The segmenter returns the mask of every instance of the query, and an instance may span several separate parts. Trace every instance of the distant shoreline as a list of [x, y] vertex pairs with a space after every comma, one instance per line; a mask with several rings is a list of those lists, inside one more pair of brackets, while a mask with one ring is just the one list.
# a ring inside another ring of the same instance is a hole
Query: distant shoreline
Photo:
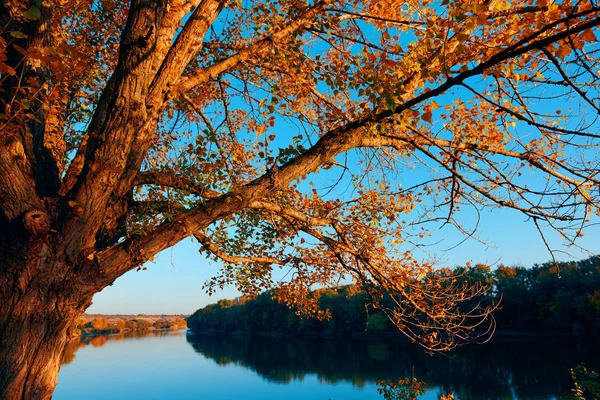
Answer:
[[133, 332], [178, 330], [187, 328], [186, 320], [180, 315], [128, 315], [84, 314], [79, 320], [75, 329], [70, 336], [75, 337], [85, 337], [103, 335], [119, 334]]
[[74, 337], [92, 337], [102, 335], [110, 336], [114, 335], [118, 335], [130, 333], [141, 332], [139, 333], [148, 332], [165, 332], [183, 330], [188, 330], [188, 327], [178, 328], [152, 328], [137, 330], [110, 331], [97, 331], [93, 330], [89, 331], [83, 331], [78, 335]]

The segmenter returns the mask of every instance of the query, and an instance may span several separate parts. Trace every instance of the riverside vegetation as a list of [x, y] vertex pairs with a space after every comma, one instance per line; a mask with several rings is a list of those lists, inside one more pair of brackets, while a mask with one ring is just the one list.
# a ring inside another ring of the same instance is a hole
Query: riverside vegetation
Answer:
[[106, 334], [111, 334], [127, 332], [145, 331], [159, 329], [175, 330], [187, 328], [186, 320], [180, 316], [163, 316], [159, 317], [151, 316], [145, 317], [133, 316], [99, 316], [95, 317], [84, 315], [78, 319], [76, 327], [72, 336]]
[[[480, 264], [472, 268], [456, 267], [451, 274], [469, 282], [486, 285], [490, 290], [487, 294], [471, 300], [487, 304], [501, 304], [494, 313], [498, 329], [495, 337], [508, 341], [537, 340], [541, 337], [548, 341], [580, 341], [593, 342], [600, 338], [600, 255], [577, 262], [545, 263], [528, 268], [517, 266], [509, 267], [501, 265], [492, 271], [490, 267]], [[301, 335], [333, 335], [362, 333], [368, 337], [398, 338], [397, 329], [381, 311], [368, 306], [367, 294], [357, 286], [349, 285], [336, 288], [315, 290], [311, 293], [322, 308], [328, 310], [328, 318], [298, 318], [294, 311], [278, 303], [272, 292], [265, 292], [254, 298], [241, 297], [235, 300], [223, 300], [199, 309], [187, 319], [189, 328], [198, 333], [224, 332], [238, 334]], [[560, 400], [577, 400], [600, 399], [600, 377], [596, 372], [586, 369], [585, 364], [573, 365], [571, 370], [572, 386], [568, 394], [560, 396]], [[426, 382], [413, 377], [378, 381], [380, 395], [387, 400], [414, 400], [425, 392], [432, 378], [428, 377]], [[235, 350], [218, 356], [224, 359], [236, 359]], [[447, 400], [459, 398], [449, 392], [439, 398]], [[426, 370], [431, 374], [430, 368], [422, 368], [421, 375]], [[474, 363], [481, 368], [486, 362]], [[245, 365], [251, 361], [244, 359]], [[469, 364], [475, 362], [469, 358]]]
[[[559, 337], [585, 339], [600, 337], [600, 256], [595, 256], [578, 262], [547, 263], [535, 265], [531, 268], [498, 266], [493, 272], [488, 266], [479, 264], [471, 268], [457, 267], [453, 269], [452, 274], [470, 282], [486, 285], [491, 290], [487, 294], [471, 301], [487, 304], [501, 304], [495, 313], [499, 337], [507, 338], [514, 334], [520, 336], [527, 334], [541, 335], [551, 338]], [[311, 292], [321, 307], [329, 311], [329, 318], [320, 319], [310, 318], [298, 319], [293, 311], [274, 300], [272, 292], [265, 292], [253, 299], [242, 297], [235, 300], [222, 300], [198, 310], [187, 319], [189, 328], [196, 331], [297, 334], [333, 334], [365, 332], [398, 332], [385, 315], [378, 310], [367, 306], [368, 302], [365, 292], [353, 285], [329, 289], [322, 289]]]
[[[528, 339], [569, 340], [558, 347], [553, 343], [508, 343], [501, 341], [483, 346], [469, 346], [454, 351], [448, 356], [431, 357], [415, 347], [398, 340], [396, 331], [382, 313], [371, 308], [365, 309], [365, 293], [355, 286], [347, 286], [313, 292], [319, 299], [320, 306], [329, 310], [332, 317], [328, 320], [300, 318], [292, 311], [273, 300], [268, 292], [253, 299], [223, 300], [200, 310], [187, 320], [195, 331], [243, 333], [245, 335], [186, 335], [186, 340], [196, 352], [216, 363], [219, 367], [238, 366], [254, 371], [260, 378], [274, 383], [289, 382], [316, 374], [319, 381], [347, 383], [361, 387], [378, 381], [381, 396], [388, 399], [413, 399], [425, 390], [430, 394], [439, 391], [454, 399], [499, 399], [512, 394], [522, 398], [597, 399], [599, 386], [597, 349], [589, 349], [590, 339], [597, 339], [600, 314], [598, 299], [600, 272], [600, 257], [593, 257], [576, 263], [540, 264], [529, 268], [500, 266], [492, 270], [483, 264], [467, 269], [458, 266], [452, 273], [465, 279], [485, 282], [490, 290], [487, 296], [476, 300], [495, 303], [501, 298], [501, 308], [495, 312], [500, 332], [499, 338]], [[64, 362], [72, 363], [75, 351], [83, 347], [100, 347], [112, 341], [183, 334], [156, 329], [124, 332], [120, 334], [84, 336], [68, 344]], [[364, 332], [366, 327], [368, 334], [342, 340], [328, 336]], [[83, 326], [98, 325], [99, 316], [88, 316], [89, 320]], [[128, 317], [142, 321], [142, 327], [150, 327], [150, 320], [136, 316]], [[250, 337], [247, 333], [276, 333], [267, 337]], [[309, 336], [304, 338], [288, 338], [292, 335]], [[165, 318], [155, 317], [157, 323]]]

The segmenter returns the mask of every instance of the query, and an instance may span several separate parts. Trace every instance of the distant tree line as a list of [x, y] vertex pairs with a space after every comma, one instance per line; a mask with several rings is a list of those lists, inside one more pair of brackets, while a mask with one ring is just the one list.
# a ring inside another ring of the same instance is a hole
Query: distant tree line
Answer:
[[[462, 279], [489, 285], [490, 290], [486, 297], [472, 300], [492, 304], [500, 303], [500, 307], [495, 313], [498, 329], [506, 331], [513, 331], [552, 334], [567, 334], [579, 337], [600, 335], [600, 256], [595, 256], [582, 261], [536, 264], [532, 268], [500, 266], [493, 270], [485, 265], [477, 265], [473, 268], [457, 267], [452, 272], [462, 275]], [[321, 289], [312, 293], [319, 296], [319, 305], [329, 311], [331, 318], [323, 320], [296, 317], [294, 311], [274, 300], [271, 292], [265, 292], [253, 299], [244, 297], [234, 300], [222, 300], [198, 310], [187, 319], [188, 327], [195, 331], [259, 333], [263, 332], [289, 334], [336, 334], [366, 331], [377, 332], [393, 332], [397, 330], [382, 312], [366, 305], [365, 293], [356, 286], [345, 286], [331, 289]]]
[[159, 319], [153, 322], [143, 318], [133, 319], [122, 319], [118, 318], [110, 319], [101, 317], [90, 320], [81, 316], [77, 323], [77, 328], [74, 335], [91, 334], [101, 334], [130, 332], [159, 329], [183, 329], [187, 327], [185, 319], [179, 317], [168, 319], [167, 318]]

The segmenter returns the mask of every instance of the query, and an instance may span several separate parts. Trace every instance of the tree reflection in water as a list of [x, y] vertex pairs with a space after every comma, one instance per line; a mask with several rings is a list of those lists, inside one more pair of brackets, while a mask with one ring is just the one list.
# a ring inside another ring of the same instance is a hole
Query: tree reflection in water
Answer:
[[551, 345], [513, 344], [470, 346], [454, 352], [450, 355], [427, 355], [421, 348], [400, 344], [349, 340], [299, 339], [276, 339], [261, 337], [250, 337], [199, 335], [187, 335], [187, 341], [195, 351], [221, 365], [234, 364], [254, 371], [268, 381], [282, 383], [303, 379], [307, 374], [316, 374], [321, 381], [332, 383], [348, 380], [358, 387], [384, 379], [413, 376], [426, 382], [428, 387], [438, 387], [444, 393], [455, 392], [461, 400], [518, 398], [523, 399], [545, 399], [567, 394], [572, 386], [569, 369], [583, 361], [597, 370], [600, 359], [592, 349]]
[[185, 335], [185, 331], [161, 330], [145, 330], [143, 331], [131, 331], [118, 334], [102, 335], [93, 335], [74, 338], [67, 343], [63, 356], [62, 364], [65, 365], [71, 363], [75, 358], [75, 354], [78, 349], [91, 345], [94, 347], [101, 347], [111, 341], [120, 341], [128, 339], [140, 339], [150, 337], [177, 336], [181, 336]]
[[[219, 365], [236, 365], [253, 371], [265, 380], [284, 384], [296, 380], [303, 380], [305, 376], [316, 375], [320, 381], [329, 383], [348, 382], [359, 387], [386, 379], [393, 380], [413, 376], [426, 383], [429, 389], [434, 387], [445, 393], [454, 392], [460, 400], [488, 400], [512, 398], [525, 399], [546, 399], [568, 394], [573, 385], [569, 369], [583, 362], [592, 370], [600, 371], [600, 353], [589, 348], [561, 345], [503, 344], [489, 344], [481, 346], [468, 346], [447, 356], [429, 356], [420, 348], [392, 342], [375, 342], [363, 340], [319, 339], [277, 339], [262, 337], [187, 335], [186, 340], [196, 352]], [[185, 331], [145, 331], [105, 336], [92, 336], [75, 339], [68, 344], [64, 356], [64, 365], [72, 362], [78, 349], [88, 346], [100, 347], [115, 341], [139, 340], [163, 336], [185, 336]]]

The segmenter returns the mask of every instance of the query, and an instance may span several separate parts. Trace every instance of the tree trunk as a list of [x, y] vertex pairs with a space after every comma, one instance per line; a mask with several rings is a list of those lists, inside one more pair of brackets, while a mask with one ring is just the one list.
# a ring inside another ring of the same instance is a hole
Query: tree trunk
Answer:
[[4, 256], [0, 262], [0, 301], [0, 400], [51, 399], [56, 384], [65, 346], [77, 320], [91, 302], [91, 296], [83, 293], [80, 286], [74, 284], [69, 266], [56, 260], [55, 248], [44, 243], [29, 249], [26, 257], [19, 257], [20, 262], [8, 262]]
[[5, 320], [8, 316], [3, 308], [2, 336], [0, 340], [0, 398], [8, 400], [27, 399], [50, 399], [57, 382], [57, 377], [67, 336], [68, 328], [71, 324], [63, 320], [57, 320], [35, 316], [36, 312], [31, 312], [31, 316], [22, 316], [17, 320]]

